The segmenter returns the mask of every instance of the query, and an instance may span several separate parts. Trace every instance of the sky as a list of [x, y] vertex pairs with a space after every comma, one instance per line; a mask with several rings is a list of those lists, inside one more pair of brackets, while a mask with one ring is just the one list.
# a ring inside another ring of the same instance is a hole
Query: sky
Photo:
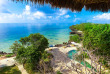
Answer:
[[0, 23], [84, 23], [88, 22], [97, 23], [110, 23], [110, 12], [106, 12], [102, 13], [104, 12], [95, 11], [91, 12], [92, 11], [86, 11], [84, 7], [81, 12], [77, 12], [77, 11], [72, 12], [71, 10], [62, 8], [61, 9], [57, 8], [51, 8], [51, 5], [47, 4], [43, 5], [44, 6], [40, 5], [35, 5], [23, 3], [19, 2], [17, 3], [10, 0], [0, 0]]

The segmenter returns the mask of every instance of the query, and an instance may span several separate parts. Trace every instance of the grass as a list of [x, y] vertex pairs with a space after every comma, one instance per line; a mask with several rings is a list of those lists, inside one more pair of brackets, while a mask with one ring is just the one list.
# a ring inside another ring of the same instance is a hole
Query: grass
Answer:
[[4, 57], [12, 57], [14, 55], [12, 54], [8, 54]]
[[2, 56], [1, 54], [0, 57]]
[[0, 68], [0, 74], [21, 74], [21, 73], [18, 68], [17, 66], [8, 66], [10, 67], [6, 67]]
[[57, 74], [63, 74], [59, 71], [57, 71]]

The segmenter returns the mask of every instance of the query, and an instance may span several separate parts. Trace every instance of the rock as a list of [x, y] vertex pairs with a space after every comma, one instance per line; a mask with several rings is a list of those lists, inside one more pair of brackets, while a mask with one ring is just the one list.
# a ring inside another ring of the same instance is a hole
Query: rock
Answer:
[[3, 54], [3, 51], [0, 51], [0, 54]]
[[7, 54], [6, 52], [0, 51], [1, 56], [2, 55]]
[[81, 32], [73, 31], [69, 33], [72, 34], [76, 34], [80, 36], [81, 37], [82, 37], [82, 33]]
[[63, 42], [63, 44], [69, 44], [67, 42]]
[[55, 45], [55, 47], [62, 47], [64, 45], [62, 44], [59, 44]]
[[70, 34], [76, 34], [76, 32], [72, 31], [74, 32], [70, 32]]

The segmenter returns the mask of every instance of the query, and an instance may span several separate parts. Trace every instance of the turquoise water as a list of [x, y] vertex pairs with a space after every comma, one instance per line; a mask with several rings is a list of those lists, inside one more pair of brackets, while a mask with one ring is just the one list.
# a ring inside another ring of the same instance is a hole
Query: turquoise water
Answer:
[[86, 67], [91, 68], [93, 67], [89, 64], [89, 63], [85, 61], [85, 64], [84, 61], [81, 61], [82, 66], [83, 65], [86, 65]]
[[0, 51], [10, 52], [12, 51], [8, 48], [14, 43], [14, 41], [18, 40], [22, 37], [28, 36], [29, 34], [34, 33], [40, 33], [46, 37], [49, 41], [49, 43], [50, 45], [64, 43], [62, 42], [67, 42], [69, 39], [69, 33], [70, 31], [69, 26], [74, 25], [70, 23], [65, 24], [61, 23], [62, 24], [57, 24], [53, 23], [55, 24], [0, 24]]
[[[79, 52], [76, 50], [72, 50], [68, 52], [68, 56], [71, 60], [72, 58], [73, 60], [75, 53]], [[86, 67], [91, 68], [93, 68], [86, 60], [84, 64], [84, 61], [81, 61], [82, 66], [83, 65], [86, 65]], [[95, 69], [94, 69], [95, 71], [97, 70]]]
[[75, 54], [76, 52], [77, 54], [77, 50], [72, 50], [68, 52], [68, 56], [70, 59], [74, 59], [73, 58]]
[[[71, 60], [72, 58], [73, 60], [75, 53], [79, 52], [76, 50], [72, 50], [68, 52], [68, 56]], [[84, 61], [81, 61], [82, 66], [83, 65], [86, 64], [86, 67], [91, 68], [91, 65], [87, 62], [85, 60], [85, 64]]]

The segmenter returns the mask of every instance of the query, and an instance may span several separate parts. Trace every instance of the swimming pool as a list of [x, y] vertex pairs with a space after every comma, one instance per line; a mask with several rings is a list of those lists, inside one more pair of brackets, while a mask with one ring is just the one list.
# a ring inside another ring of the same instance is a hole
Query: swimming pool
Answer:
[[71, 59], [73, 59], [74, 55], [79, 51], [76, 50], [73, 50], [69, 51], [67, 56]]
[[[68, 57], [71, 59], [73, 59], [75, 54], [79, 51], [76, 50], [72, 50], [68, 52]], [[86, 65], [86, 67], [91, 68], [95, 68], [93, 67], [86, 61], [82, 61], [80, 62], [83, 66]], [[78, 60], [78, 62], [79, 62], [79, 61]], [[96, 72], [96, 69], [95, 70]]]

